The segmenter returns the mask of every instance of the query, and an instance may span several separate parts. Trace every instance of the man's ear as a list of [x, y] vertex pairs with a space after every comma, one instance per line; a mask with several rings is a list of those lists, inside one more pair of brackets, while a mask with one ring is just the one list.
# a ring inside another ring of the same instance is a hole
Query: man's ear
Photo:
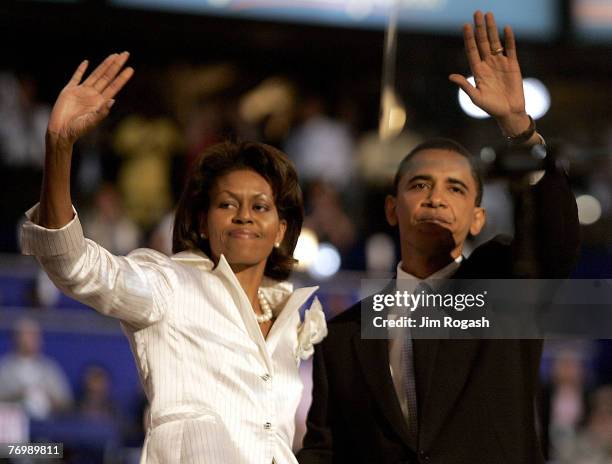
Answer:
[[480, 233], [486, 222], [486, 212], [484, 208], [480, 207], [475, 207], [474, 209], [472, 223], [470, 227], [470, 231], [471, 235], [476, 236]]
[[391, 226], [396, 226], [398, 223], [396, 211], [396, 207], [397, 203], [396, 197], [391, 195], [387, 195], [385, 199], [385, 213], [387, 221]]
[[281, 244], [283, 240], [287, 229], [287, 224], [286, 220], [282, 219], [279, 222], [279, 226], [277, 234], [275, 240], [275, 244], [277, 243]]

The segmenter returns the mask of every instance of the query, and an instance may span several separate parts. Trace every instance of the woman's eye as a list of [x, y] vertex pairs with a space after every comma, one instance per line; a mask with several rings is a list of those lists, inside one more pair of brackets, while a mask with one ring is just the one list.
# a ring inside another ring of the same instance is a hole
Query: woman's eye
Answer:
[[258, 204], [254, 206], [254, 208], [255, 210], [261, 212], [269, 211], [269, 206], [264, 204]]
[[221, 202], [219, 205], [220, 208], [225, 209], [229, 209], [235, 206], [233, 203], [229, 202]]

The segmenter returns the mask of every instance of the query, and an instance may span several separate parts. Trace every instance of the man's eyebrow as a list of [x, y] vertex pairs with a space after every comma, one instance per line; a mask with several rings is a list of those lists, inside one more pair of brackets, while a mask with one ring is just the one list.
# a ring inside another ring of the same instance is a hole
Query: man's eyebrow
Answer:
[[409, 184], [415, 181], [422, 180], [429, 181], [433, 181], [433, 177], [430, 175], [422, 174], [417, 175], [413, 176], [407, 180], [407, 184], [408, 182]]
[[450, 178], [447, 178], [446, 182], [450, 184], [458, 184], [460, 185], [468, 191], [470, 191], [470, 190], [467, 184], [461, 180], [456, 178], [448, 177]]
[[[412, 182], [419, 181], [424, 181], [433, 182], [433, 176], [425, 174], [419, 174], [411, 177], [407, 180], [407, 184], [411, 184]], [[450, 177], [445, 180], [449, 184], [454, 184], [462, 186], [466, 191], [470, 191], [469, 186], [463, 181], [457, 178]]]

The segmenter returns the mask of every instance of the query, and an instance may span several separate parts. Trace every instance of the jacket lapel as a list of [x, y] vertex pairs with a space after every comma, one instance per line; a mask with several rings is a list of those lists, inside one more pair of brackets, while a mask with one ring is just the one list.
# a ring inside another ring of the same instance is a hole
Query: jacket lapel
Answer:
[[[440, 331], [436, 339], [414, 339], [414, 348], [415, 371], [419, 404], [419, 418], [427, 418], [419, 421], [419, 446], [425, 449], [430, 449], [464, 387], [473, 366], [481, 342], [477, 339], [452, 339], [452, 333], [449, 328], [444, 331]], [[465, 262], [448, 281], [437, 290], [443, 293], [455, 293], [461, 289], [456, 277], [461, 276], [461, 272], [464, 267]]]
[[388, 339], [362, 339], [358, 329], [353, 336], [353, 345], [364, 376], [382, 413], [405, 444], [416, 450], [416, 443], [412, 443], [409, 437], [408, 428], [400, 406], [390, 373]]
[[[448, 340], [450, 333], [442, 330], [435, 339], [414, 338], [413, 343], [415, 376], [419, 423], [418, 440], [420, 449], [430, 449], [457, 400], [468, 378], [480, 345], [480, 340], [474, 339]], [[383, 414], [407, 446], [417, 450], [416, 444], [410, 442], [407, 424], [400, 407], [390, 374], [388, 344], [387, 339], [362, 339], [359, 329], [353, 336], [353, 344], [364, 375]], [[390, 292], [394, 290], [394, 280], [381, 292]], [[454, 277], [460, 277], [464, 266], [461, 266]]]
[[228, 284], [226, 287], [240, 313], [242, 319], [251, 339], [257, 343], [260, 353], [263, 358], [267, 371], [273, 375], [274, 371], [273, 363], [266, 347], [265, 340], [258, 324], [250, 302], [225, 257], [221, 255], [217, 266], [213, 269], [212, 273], [225, 280]]
[[417, 387], [417, 395], [419, 407], [419, 444], [421, 448], [429, 449], [440, 431], [459, 396], [466, 382], [473, 365], [480, 344], [480, 340], [414, 340], [415, 371]]
[[[299, 310], [319, 287], [317, 285], [313, 287], [306, 287], [297, 289], [292, 292], [279, 314], [271, 328], [266, 339], [267, 346], [270, 353], [274, 353], [280, 339], [284, 331], [289, 330], [294, 330], [297, 335], [298, 326], [291, 328], [292, 327], [287, 327], [296, 311]], [[297, 319], [299, 325], [299, 316]]]

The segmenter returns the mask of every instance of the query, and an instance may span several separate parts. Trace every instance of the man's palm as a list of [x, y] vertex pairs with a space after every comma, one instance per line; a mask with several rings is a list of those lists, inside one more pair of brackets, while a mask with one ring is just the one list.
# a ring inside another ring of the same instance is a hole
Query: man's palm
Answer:
[[464, 76], [457, 74], [450, 75], [449, 79], [465, 91], [473, 102], [483, 110], [495, 118], [504, 118], [514, 114], [522, 114], [525, 110], [525, 104], [521, 71], [517, 57], [514, 35], [510, 27], [504, 28], [505, 42], [505, 48], [501, 43], [493, 15], [489, 13], [485, 16], [478, 10], [474, 16], [474, 28], [469, 24], [464, 25], [463, 31], [466, 54], [471, 71], [474, 76], [476, 86], [471, 85]]

